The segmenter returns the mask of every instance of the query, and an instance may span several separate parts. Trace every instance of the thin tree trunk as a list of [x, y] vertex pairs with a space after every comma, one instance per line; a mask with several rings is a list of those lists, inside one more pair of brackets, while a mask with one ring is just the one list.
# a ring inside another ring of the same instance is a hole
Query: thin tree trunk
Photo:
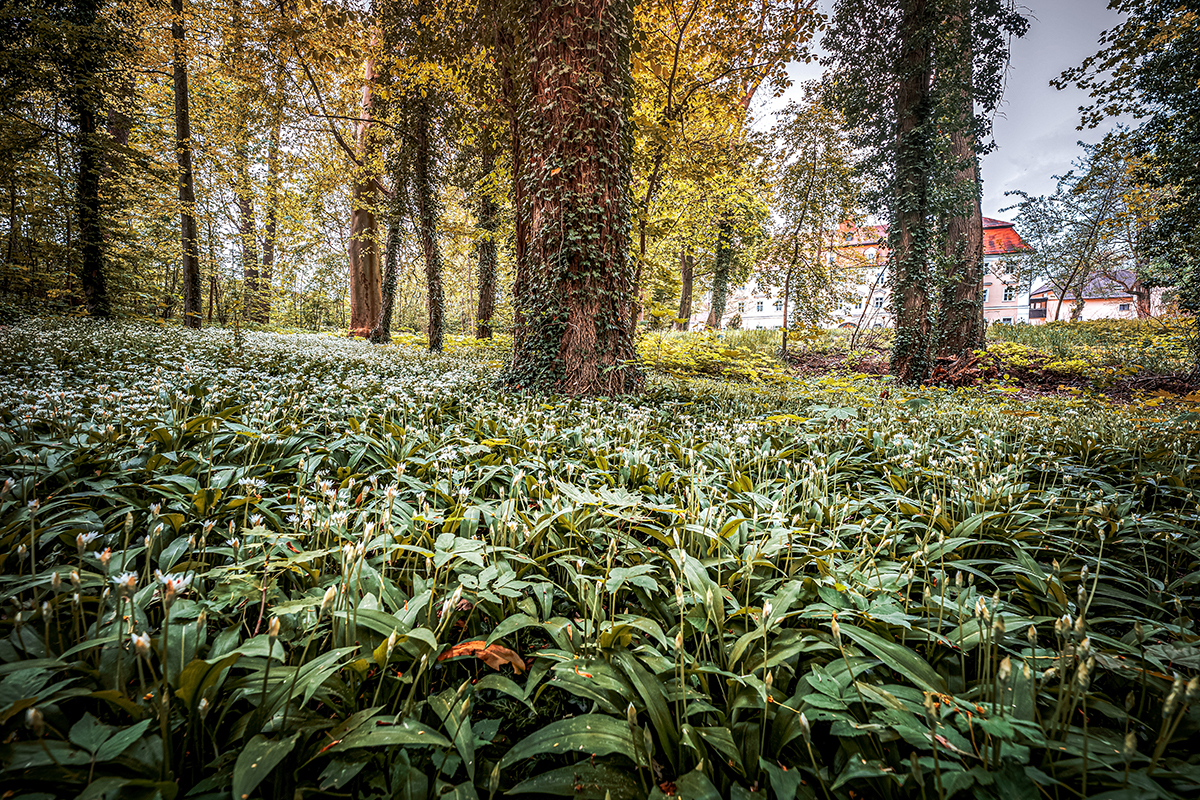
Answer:
[[280, 170], [280, 149], [283, 111], [282, 80], [282, 69], [277, 74], [277, 96], [273, 110], [273, 117], [267, 156], [266, 216], [262, 246], [262, 269], [260, 277], [261, 283], [257, 310], [258, 321], [262, 324], [270, 323], [272, 290], [277, 249]]
[[[99, 90], [94, 84], [100, 68], [99, 55], [86, 46], [81, 47], [74, 64], [74, 87], [73, 98], [79, 133], [79, 167], [76, 183], [76, 208], [79, 221], [81, 248], [80, 280], [86, 299], [89, 315], [107, 319], [111, 311], [104, 267], [103, 222], [101, 203], [101, 175], [103, 161], [97, 135], [97, 116], [96, 109]], [[79, 23], [85, 31], [96, 25], [100, 10], [100, 0], [82, 0], [78, 6]]]
[[984, 275], [983, 264], [983, 236], [979, 166], [973, 129], [974, 115], [972, 81], [973, 57], [970, 0], [960, 0], [961, 13], [951, 18], [955, 33], [949, 45], [957, 62], [950, 70], [961, 83], [962, 88], [956, 99], [958, 106], [951, 138], [951, 156], [957, 165], [953, 177], [953, 189], [960, 204], [958, 212], [947, 219], [945, 253], [950, 269], [941, 300], [939, 356], [959, 356], [984, 346], [984, 317], [980, 297]]
[[931, 76], [931, 27], [926, 0], [901, 0], [901, 36], [903, 49], [897, 101], [898, 114], [896, 228], [894, 295], [896, 336], [891, 359], [891, 372], [901, 382], [920, 382], [929, 370], [929, 341], [930, 337], [928, 249], [930, 245], [930, 230], [928, 220], [930, 80]]
[[192, 169], [188, 79], [185, 39], [183, 0], [172, 0], [173, 78], [175, 110], [177, 160], [179, 171], [178, 186], [180, 204], [184, 326], [194, 328], [201, 328], [201, 294], [197, 228], [195, 214], [194, 176]]
[[377, 144], [372, 134], [373, 86], [375, 75], [373, 59], [368, 57], [364, 63], [364, 81], [361, 99], [361, 111], [356, 140], [356, 149], [362, 165], [356, 172], [352, 188], [351, 239], [348, 247], [350, 280], [350, 335], [368, 337], [378, 320], [381, 302], [381, 286], [375, 209], [377, 202], [376, 179], [374, 166]]
[[691, 314], [694, 274], [694, 258], [689, 248], [685, 245], [681, 251], [681, 292], [678, 319], [673, 326], [678, 330], [683, 331], [688, 330]]
[[732, 239], [733, 232], [732, 223], [727, 220], [721, 220], [716, 251], [714, 261], [714, 272], [710, 313], [707, 322], [707, 327], [713, 329], [720, 329], [727, 301], [729, 276], [733, 258]]
[[529, 151], [521, 175], [527, 199], [516, 210], [529, 226], [528, 274], [515, 301], [524, 330], [515, 349], [510, 381], [516, 385], [561, 392], [568, 395], [619, 394], [640, 386], [628, 316], [632, 291], [628, 257], [629, 130], [625, 110], [629, 87], [632, 4], [608, 0], [535, 0], [525, 20], [530, 87], [520, 117], [529, 132]]
[[[476, 339], [491, 339], [493, 334], [492, 319], [494, 315], [496, 292], [497, 247], [495, 237], [499, 222], [498, 204], [486, 188], [480, 195], [479, 225], [484, 234], [478, 243], [479, 291], [477, 310]], [[491, 131], [485, 131], [482, 152], [482, 168], [485, 176], [491, 173], [495, 166], [496, 150], [491, 138]]]
[[441, 208], [434, 188], [432, 141], [431, 131], [432, 117], [429, 98], [416, 96], [413, 101], [416, 105], [414, 171], [413, 176], [417, 215], [416, 226], [425, 264], [427, 287], [428, 346], [431, 351], [441, 351], [443, 347], [445, 309], [442, 279], [443, 264], [438, 238], [438, 228]]
[[385, 344], [391, 342], [391, 327], [398, 276], [398, 263], [401, 234], [401, 215], [397, 209], [393, 209], [389, 215], [388, 228], [388, 236], [386, 245], [380, 317], [369, 338], [372, 343]]
[[1135, 298], [1135, 305], [1136, 315], [1138, 319], [1144, 319], [1152, 317], [1151, 290], [1144, 285], [1140, 280], [1135, 280], [1130, 288]]
[[526, 154], [521, 128], [518, 89], [516, 78], [516, 54], [514, 32], [502, 22], [495, 27], [495, 47], [500, 81], [501, 97], [509, 127], [509, 141], [512, 178], [511, 193], [514, 212], [514, 278], [512, 290], [514, 319], [513, 337], [514, 343], [514, 354], [523, 348], [526, 329], [525, 312], [517, 298], [524, 297], [527, 290], [529, 229], [529, 216], [526, 210], [525, 186]]
[[638, 257], [635, 268], [632, 297], [633, 307], [629, 313], [631, 329], [635, 331], [644, 314], [644, 289], [642, 285], [643, 269], [645, 263], [647, 246], [647, 228], [651, 205], [661, 183], [661, 173], [666, 154], [666, 144], [662, 141], [657, 149], [648, 181], [645, 195], [639, 204], [638, 235]]
[[[236, 193], [238, 213], [238, 227], [246, 300], [245, 316], [248, 321], [257, 323], [260, 293], [260, 266], [254, 205], [253, 186], [250, 178], [248, 145], [249, 131], [244, 129], [238, 132], [243, 138], [235, 148]], [[242, 120], [238, 125], [244, 125], [246, 120]]]

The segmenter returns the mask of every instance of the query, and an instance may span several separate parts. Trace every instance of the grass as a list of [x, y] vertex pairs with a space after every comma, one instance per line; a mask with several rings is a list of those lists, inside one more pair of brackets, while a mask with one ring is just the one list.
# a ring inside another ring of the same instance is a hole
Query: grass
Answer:
[[384, 348], [325, 336], [168, 330], [141, 326], [29, 320], [0, 332], [0, 476], [0, 592], [0, 763], [17, 797], [613, 797], [921, 797], [1195, 797], [1200, 781], [1196, 581], [1200, 581], [1200, 457], [1196, 405], [1166, 399], [1121, 408], [1087, 392], [1024, 401], [1003, 388], [910, 390], [849, 373], [810, 379], [716, 381], [682, 365], [664, 367], [641, 398], [572, 400], [511, 393], [497, 387], [504, 347], [459, 343], [437, 358], [405, 342]]

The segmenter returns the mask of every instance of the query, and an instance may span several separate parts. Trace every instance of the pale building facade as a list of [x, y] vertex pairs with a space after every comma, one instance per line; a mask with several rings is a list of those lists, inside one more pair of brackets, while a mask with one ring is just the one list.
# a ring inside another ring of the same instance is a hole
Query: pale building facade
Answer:
[[[887, 274], [890, 252], [887, 247], [887, 229], [883, 226], [853, 226], [843, 225], [832, 235], [828, 252], [823, 255], [838, 272], [858, 275], [858, 280], [845, 287], [845, 302], [833, 310], [826, 323], [831, 327], [887, 328], [892, 325], [891, 294], [887, 286]], [[984, 217], [984, 257], [983, 314], [988, 323], [1014, 324], [1029, 321], [1029, 294], [1022, 290], [1006, 263], [1014, 254], [1029, 247], [1016, 233], [1013, 223]], [[784, 326], [783, 300], [779, 288], [758, 286], [753, 283], [732, 289], [722, 320], [722, 328], [739, 321], [742, 329], [778, 329]], [[710, 308], [707, 304], [692, 318], [691, 328], [703, 328]]]

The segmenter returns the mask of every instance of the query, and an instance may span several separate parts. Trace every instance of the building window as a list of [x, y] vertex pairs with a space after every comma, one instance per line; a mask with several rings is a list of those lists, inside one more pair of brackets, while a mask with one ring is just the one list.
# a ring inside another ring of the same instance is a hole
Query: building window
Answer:
[[1012, 324], [1013, 322], [1013, 318], [1011, 317], [1005, 317], [1000, 320], [1004, 324]]
[[884, 298], [881, 296], [875, 298], [874, 303], [874, 308], [879, 309], [883, 308], [883, 304]]
[[1015, 287], [1010, 286], [1006, 286], [1003, 293], [1003, 298], [1005, 302], [1010, 302], [1014, 300], [1016, 295], [1016, 291]]
[[1131, 303], [1120, 303], [1119, 306], [1119, 311], [1125, 312], [1131, 310]]
[[989, 289], [985, 287], [982, 290], [982, 302], [987, 303], [989, 299]]
[[745, 313], [745, 302], [737, 302], [737, 313]]
[[877, 255], [877, 251], [873, 248], [866, 250], [865, 254], [867, 261], [872, 262], [876, 261]]
[[774, 311], [782, 311], [783, 307], [783, 303], [782, 300], [776, 300], [774, 303]]
[[759, 300], [756, 304], [756, 312], [762, 312], [763, 310], [763, 302]]
[[860, 309], [862, 306], [862, 298], [858, 298], [860, 299], [857, 299], [854, 305], [855, 310], [856, 309]]

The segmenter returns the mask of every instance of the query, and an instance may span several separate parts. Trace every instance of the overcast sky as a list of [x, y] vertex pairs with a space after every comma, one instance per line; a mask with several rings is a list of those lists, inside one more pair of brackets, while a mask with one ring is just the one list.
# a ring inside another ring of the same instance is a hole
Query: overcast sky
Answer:
[[[1054, 192], [1055, 176], [1071, 168], [1071, 161], [1082, 154], [1077, 141], [1097, 142], [1105, 134], [1103, 129], [1078, 131], [1078, 107], [1086, 101], [1086, 94], [1074, 88], [1058, 91], [1048, 84], [1065, 69], [1079, 64], [1085, 57], [1097, 51], [1099, 33], [1117, 24], [1122, 17], [1107, 9], [1107, 0], [1020, 0], [1031, 23], [1025, 38], [1014, 40], [1004, 102], [993, 129], [997, 148], [982, 161], [983, 215], [1011, 219], [1014, 212], [1000, 212], [1015, 201], [1004, 192], [1019, 189], [1036, 195]], [[793, 66], [791, 74], [796, 83], [819, 77], [821, 69], [815, 64]], [[832, 3], [822, 0], [826, 11]]]

